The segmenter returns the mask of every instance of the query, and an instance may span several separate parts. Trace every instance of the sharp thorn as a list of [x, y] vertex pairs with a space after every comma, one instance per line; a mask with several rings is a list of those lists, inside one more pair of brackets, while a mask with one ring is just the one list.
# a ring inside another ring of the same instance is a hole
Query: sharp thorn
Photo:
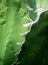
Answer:
[[20, 52], [20, 51], [16, 53], [15, 52], [14, 56], [18, 55]]
[[32, 11], [33, 9], [31, 7], [27, 6], [28, 11]]
[[18, 43], [17, 44], [17, 45], [22, 46], [23, 45], [25, 41]]
[[28, 27], [32, 26], [33, 22], [29, 22], [31, 23], [24, 24], [23, 27]]
[[26, 32], [22, 34], [19, 35], [22, 37], [26, 37], [26, 35], [27, 35], [29, 31]]
[[38, 12], [38, 16], [39, 15], [44, 12], [48, 10], [48, 8], [41, 8], [39, 9], [38, 9], [34, 12]]

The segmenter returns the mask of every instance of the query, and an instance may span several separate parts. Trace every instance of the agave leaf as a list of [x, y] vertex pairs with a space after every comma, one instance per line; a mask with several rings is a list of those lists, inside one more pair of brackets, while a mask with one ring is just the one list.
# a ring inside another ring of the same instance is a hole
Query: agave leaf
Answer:
[[19, 51], [20, 53], [21, 48], [22, 47], [16, 44], [19, 43], [20, 43], [24, 41], [25, 39], [25, 37], [20, 37], [20, 34], [24, 33], [29, 30], [27, 29], [29, 28], [24, 28], [23, 25], [24, 24], [28, 22], [29, 22], [28, 12], [26, 7], [26, 3], [25, 2], [27, 1], [23, 0], [0, 0], [0, 6], [1, 4], [0, 9], [0, 65], [10, 65], [14, 62], [17, 61], [18, 55]]
[[[27, 6], [33, 10], [29, 10], [29, 15], [32, 20], [35, 21], [38, 16], [39, 13], [42, 12], [42, 10], [48, 8], [48, 1], [46, 0], [42, 1], [44, 0], [27, 0]], [[36, 12], [34, 11], [39, 10]], [[39, 12], [39, 11], [40, 11], [41, 12]]]
[[32, 26], [31, 31], [27, 34], [25, 42], [22, 47], [22, 49], [18, 57], [19, 58], [17, 64], [18, 65], [48, 65], [48, 11], [47, 11], [43, 13], [42, 13], [39, 18], [38, 22]]

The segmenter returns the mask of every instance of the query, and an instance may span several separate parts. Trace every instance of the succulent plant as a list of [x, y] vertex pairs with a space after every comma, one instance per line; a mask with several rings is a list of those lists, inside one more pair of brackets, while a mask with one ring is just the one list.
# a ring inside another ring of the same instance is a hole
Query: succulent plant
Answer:
[[39, 19], [38, 22], [31, 27], [31, 31], [27, 34], [24, 44], [23, 43], [22, 49], [18, 57], [18, 60], [17, 65], [48, 65], [48, 11], [45, 12], [41, 14]]
[[37, 0], [39, 1], [35, 0], [27, 0], [27, 7], [31, 10], [27, 10], [30, 12], [28, 13], [31, 21], [32, 22], [27, 25], [30, 26], [31, 26], [30, 32], [26, 35], [25, 41], [22, 47], [22, 49], [20, 53], [19, 54], [18, 58], [17, 65], [48, 65], [48, 7], [47, 0], [42, 1], [44, 0]]
[[35, 0], [0, 0], [0, 65], [15, 65], [13, 64], [20, 65], [30, 65], [28, 64], [32, 65], [36, 65], [34, 64], [41, 65], [48, 65], [48, 47], [47, 49], [48, 43], [47, 45], [48, 41], [48, 28], [47, 30], [48, 26], [48, 1], [46, 0], [42, 1], [44, 0], [37, 0], [39, 1]]
[[25, 39], [24, 35], [22, 38], [22, 34], [26, 33], [27, 31], [28, 33], [28, 28], [24, 28], [23, 25], [24, 24], [28, 23], [29, 21], [28, 10], [27, 12], [26, 3], [25, 4], [26, 0], [0, 0], [0, 65], [10, 65], [16, 62], [18, 58], [18, 53], [20, 52], [21, 48], [21, 46], [25, 40]]

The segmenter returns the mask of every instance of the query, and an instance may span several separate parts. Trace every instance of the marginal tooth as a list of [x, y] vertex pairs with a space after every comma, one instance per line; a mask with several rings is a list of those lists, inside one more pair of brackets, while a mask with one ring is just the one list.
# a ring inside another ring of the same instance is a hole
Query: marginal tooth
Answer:
[[39, 15], [44, 12], [48, 10], [48, 8], [42, 8], [38, 9], [34, 12], [38, 12]]
[[30, 22], [26, 24], [23, 24], [23, 27], [31, 27], [33, 23], [34, 23], [30, 17], [29, 18]]
[[36, 22], [29, 22], [31, 23], [24, 24], [23, 27], [30, 27]]
[[[23, 42], [17, 43], [16, 44], [21, 47], [22, 47], [23, 43], [24, 45], [24, 40]], [[18, 55], [19, 54], [21, 50], [20, 51], [14, 54], [14, 56]]]
[[34, 12], [39, 12], [45, 10], [42, 8], [38, 9]]
[[28, 11], [32, 11], [33, 9], [27, 5], [27, 7]]
[[22, 47], [22, 46], [24, 43], [24, 41], [20, 43], [15, 43], [18, 45]]
[[32, 24], [28, 23], [26, 24], [24, 24], [23, 27], [28, 27]]
[[15, 52], [14, 56], [18, 55], [20, 52], [20, 51], [16, 53]]
[[48, 10], [48, 8], [39, 8], [41, 9], [37, 9], [37, 10], [33, 12], [38, 12], [38, 15], [36, 20], [34, 21], [35, 23], [38, 22], [40, 15], [44, 12]]
[[28, 31], [22, 34], [20, 34], [21, 37], [25, 37], [28, 33], [30, 31]]
[[20, 34], [21, 37], [25, 37], [27, 35], [25, 34]]
[[29, 22], [31, 23], [24, 24], [23, 27], [31, 27], [33, 23], [34, 22]]
[[17, 43], [17, 45], [22, 45], [24, 43]]

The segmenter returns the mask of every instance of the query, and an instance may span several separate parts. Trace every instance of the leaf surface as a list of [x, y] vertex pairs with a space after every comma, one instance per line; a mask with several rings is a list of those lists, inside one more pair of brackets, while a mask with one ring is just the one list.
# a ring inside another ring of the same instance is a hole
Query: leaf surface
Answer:
[[18, 57], [19, 58], [17, 64], [18, 65], [48, 65], [48, 61], [47, 63], [48, 59], [48, 11], [47, 11], [43, 13], [42, 13], [39, 18], [38, 22], [32, 26], [31, 31], [27, 34], [25, 42], [22, 47], [22, 49]]
[[[29, 22], [28, 12], [26, 6], [26, 1], [24, 0], [0, 0], [0, 65], [10, 65], [16, 61], [17, 61], [18, 57], [18, 53], [20, 52], [21, 48], [22, 47], [16, 44], [18, 43], [22, 43], [25, 39], [25, 37], [20, 37], [20, 34], [22, 34], [26, 32], [27, 30], [28, 32], [28, 28], [24, 28], [23, 25], [24, 24], [28, 22]], [[16, 54], [16, 55], [15, 56], [15, 54]]]

